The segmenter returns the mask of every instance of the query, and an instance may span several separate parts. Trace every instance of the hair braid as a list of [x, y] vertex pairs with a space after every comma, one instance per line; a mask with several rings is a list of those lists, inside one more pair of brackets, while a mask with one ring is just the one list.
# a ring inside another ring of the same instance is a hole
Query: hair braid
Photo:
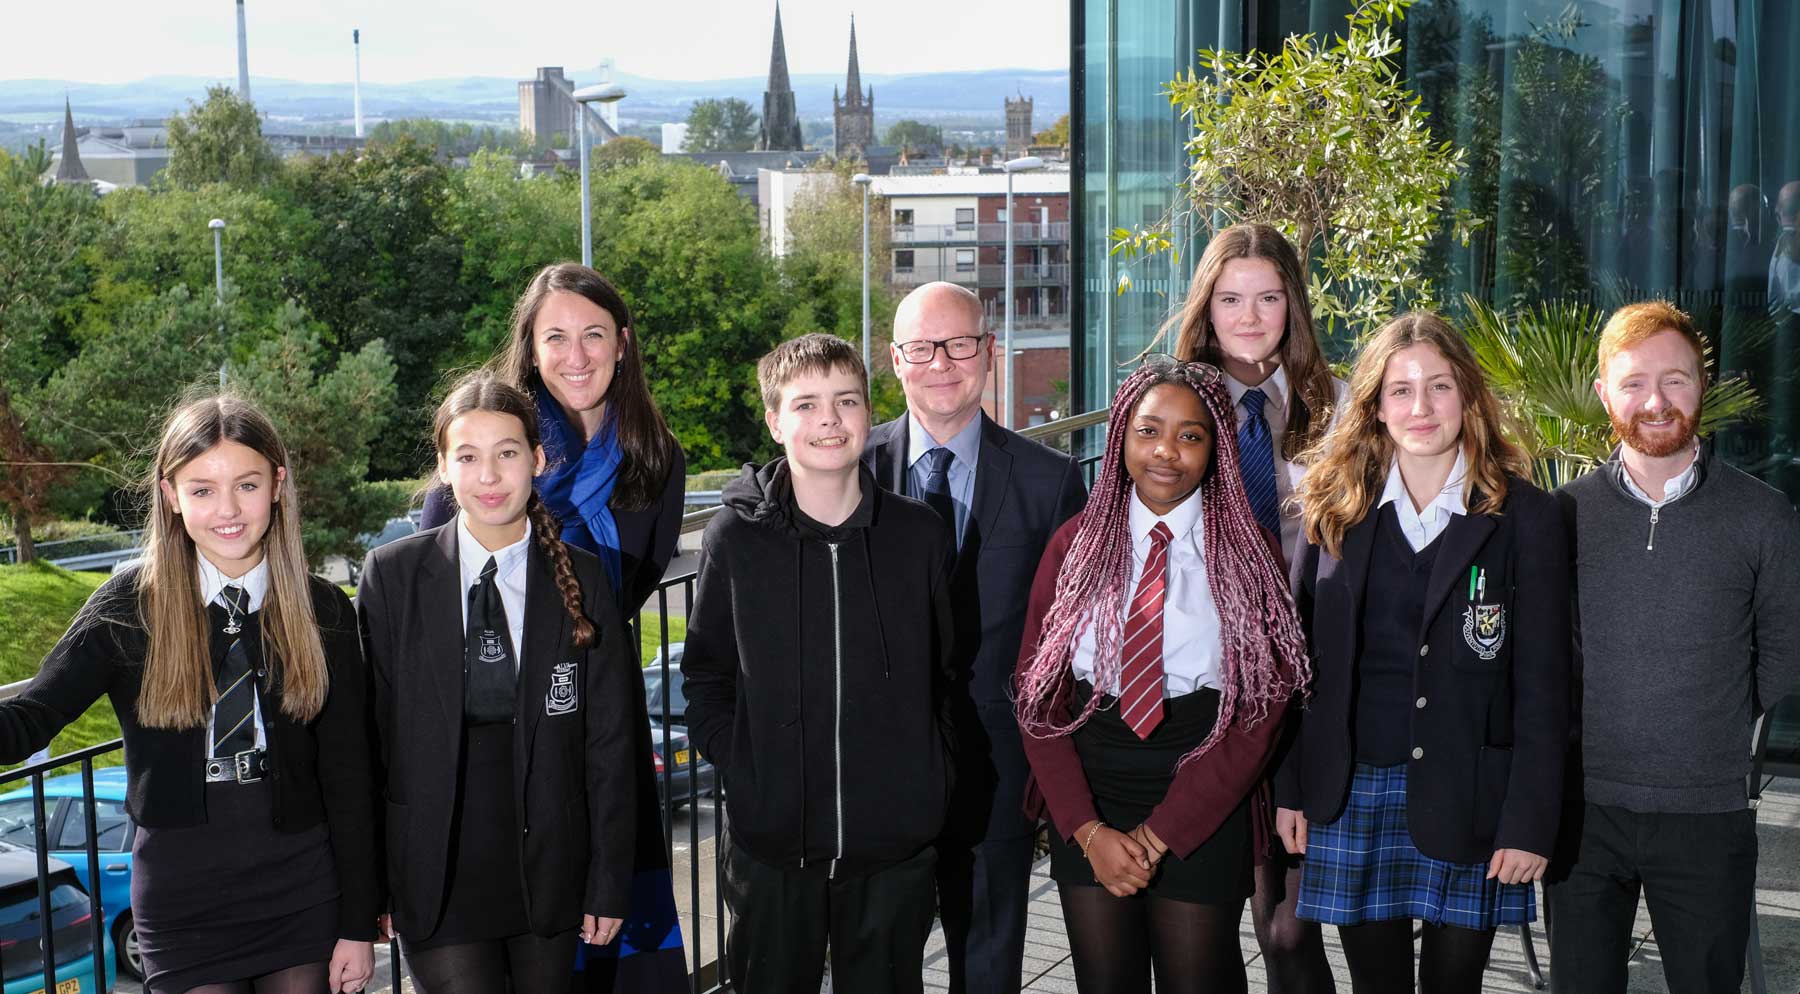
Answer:
[[587, 648], [594, 642], [595, 628], [583, 612], [582, 592], [579, 580], [575, 574], [566, 546], [560, 537], [560, 525], [553, 513], [534, 491], [527, 504], [527, 513], [532, 523], [540, 549], [549, 559], [553, 567], [555, 580], [567, 612], [573, 622], [572, 643], [579, 648]]
[[1085, 723], [1103, 695], [1092, 694], [1081, 713], [1064, 722], [1056, 712], [1076, 641], [1092, 626], [1096, 645], [1094, 684], [1109, 687], [1119, 678], [1123, 620], [1131, 564], [1129, 514], [1133, 485], [1124, 465], [1123, 442], [1137, 404], [1154, 385], [1181, 384], [1197, 392], [1214, 420], [1213, 459], [1200, 489], [1206, 574], [1219, 616], [1223, 651], [1218, 719], [1207, 738], [1178, 762], [1178, 768], [1208, 751], [1233, 723], [1248, 729], [1266, 718], [1272, 704], [1283, 702], [1306, 686], [1310, 676], [1303, 637], [1283, 569], [1255, 521], [1241, 482], [1235, 434], [1235, 418], [1228, 394], [1210, 367], [1158, 357], [1147, 362], [1120, 385], [1108, 419], [1108, 452], [1057, 579], [1054, 601], [1044, 620], [1036, 654], [1018, 680], [1017, 714], [1023, 730], [1039, 737], [1067, 735]]

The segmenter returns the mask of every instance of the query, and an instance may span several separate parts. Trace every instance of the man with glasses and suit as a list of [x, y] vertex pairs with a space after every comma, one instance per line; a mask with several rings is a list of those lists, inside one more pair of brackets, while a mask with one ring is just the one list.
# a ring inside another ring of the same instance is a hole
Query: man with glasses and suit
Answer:
[[1085, 505], [1086, 490], [1074, 458], [1002, 428], [981, 409], [995, 359], [995, 335], [984, 332], [981, 300], [970, 290], [942, 281], [915, 288], [896, 310], [890, 360], [908, 401], [905, 415], [872, 429], [864, 456], [882, 487], [929, 503], [952, 527], [958, 546], [952, 585], [958, 660], [967, 676], [968, 699], [959, 704], [970, 712], [956, 726], [974, 740], [959, 742], [955, 789], [938, 863], [939, 904], [949, 954], [951, 994], [1016, 994], [1020, 989], [1028, 891], [1036, 825], [1021, 810], [1028, 769], [1009, 693], [1033, 577], [1050, 535]]

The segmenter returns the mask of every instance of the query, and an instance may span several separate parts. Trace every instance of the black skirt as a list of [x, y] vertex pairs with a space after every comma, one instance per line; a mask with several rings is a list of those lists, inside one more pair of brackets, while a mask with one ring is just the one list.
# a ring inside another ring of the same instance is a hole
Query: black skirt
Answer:
[[210, 784], [205, 787], [206, 823], [177, 829], [141, 827], [134, 838], [131, 906], [146, 973], [145, 988], [153, 994], [179, 994], [199, 985], [240, 981], [300, 965], [329, 962], [339, 936], [338, 881], [326, 826], [322, 823], [294, 833], [273, 827], [273, 788], [267, 779], [259, 782]]
[[405, 949], [422, 949], [507, 938], [531, 931], [525, 901], [521, 837], [514, 807], [513, 723], [490, 723], [465, 727], [455, 815], [453, 819], [442, 917], [432, 933], [415, 941], [402, 937]]
[[[1164, 701], [1164, 718], [1147, 739], [1142, 739], [1121, 719], [1116, 699], [1104, 694], [1096, 711], [1072, 736], [1100, 817], [1108, 826], [1126, 832], [1142, 823], [1166, 795], [1178, 761], [1207, 737], [1216, 720], [1220, 697], [1216, 690], [1203, 689]], [[1213, 835], [1184, 859], [1168, 852], [1157, 865], [1147, 892], [1162, 898], [1201, 904], [1233, 904], [1246, 900], [1253, 891], [1253, 833], [1249, 797], [1244, 798]], [[1078, 845], [1050, 831], [1051, 875], [1059, 884], [1098, 885], [1091, 868]], [[1077, 714], [1094, 691], [1089, 683], [1077, 680], [1071, 698], [1071, 714]]]

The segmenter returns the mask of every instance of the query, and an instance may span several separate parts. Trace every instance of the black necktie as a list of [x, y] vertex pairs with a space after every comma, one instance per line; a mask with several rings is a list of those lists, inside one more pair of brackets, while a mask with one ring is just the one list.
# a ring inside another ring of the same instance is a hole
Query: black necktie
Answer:
[[255, 748], [255, 731], [253, 719], [257, 686], [252, 676], [254, 671], [245, 642], [239, 633], [246, 622], [246, 599], [242, 588], [229, 584], [222, 590], [220, 599], [227, 605], [228, 621], [225, 631], [232, 641], [215, 675], [215, 684], [218, 694], [213, 713], [213, 757], [229, 757]]
[[925, 502], [936, 511], [950, 528], [960, 544], [954, 506], [949, 489], [948, 470], [955, 455], [948, 448], [936, 447], [927, 451], [922, 457], [925, 464], [924, 491]]
[[469, 589], [468, 619], [465, 646], [465, 719], [472, 724], [509, 721], [514, 717], [516, 670], [504, 606], [496, 583], [497, 561], [491, 556], [483, 569], [478, 583]]

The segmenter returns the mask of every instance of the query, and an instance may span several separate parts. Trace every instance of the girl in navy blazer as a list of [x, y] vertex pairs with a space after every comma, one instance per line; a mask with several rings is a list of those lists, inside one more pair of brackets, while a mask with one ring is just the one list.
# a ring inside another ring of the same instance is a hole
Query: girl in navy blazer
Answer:
[[524, 392], [480, 372], [459, 382], [439, 408], [434, 426], [439, 476], [462, 508], [455, 521], [379, 548], [366, 561], [358, 599], [368, 657], [375, 673], [376, 720], [385, 768], [386, 837], [393, 924], [416, 982], [425, 994], [493, 994], [568, 990], [578, 943], [611, 944], [626, 912], [635, 839], [634, 740], [643, 693], [607, 579], [595, 557], [566, 546], [531, 482], [544, 463], [535, 410]]
[[1413, 312], [1389, 322], [1363, 350], [1352, 377], [1349, 400], [1299, 489], [1309, 544], [1297, 600], [1309, 636], [1314, 679], [1296, 740], [1276, 772], [1277, 830], [1289, 851], [1304, 854], [1298, 914], [1303, 919], [1338, 925], [1356, 991], [1412, 990], [1414, 921], [1424, 923], [1418, 989], [1431, 994], [1479, 991], [1495, 927], [1535, 919], [1534, 883], [1542, 877], [1557, 828], [1568, 709], [1570, 626], [1566, 538], [1556, 502], [1525, 479], [1527, 457], [1500, 433], [1500, 410], [1466, 341], [1440, 317]]

